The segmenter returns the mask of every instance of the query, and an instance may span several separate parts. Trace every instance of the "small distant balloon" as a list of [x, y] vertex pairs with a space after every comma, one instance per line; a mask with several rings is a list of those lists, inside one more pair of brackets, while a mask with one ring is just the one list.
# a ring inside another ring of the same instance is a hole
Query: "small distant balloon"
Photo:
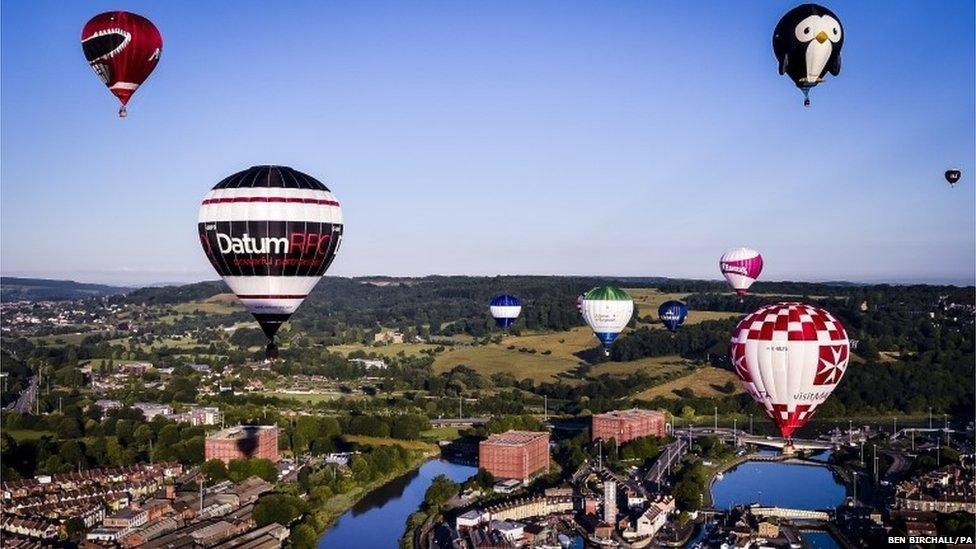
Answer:
[[507, 329], [515, 323], [521, 311], [521, 302], [517, 297], [510, 295], [498, 295], [491, 300], [489, 308], [492, 316], [499, 327]]
[[749, 288], [759, 276], [763, 267], [763, 258], [758, 252], [749, 248], [741, 247], [728, 250], [720, 259], [720, 270], [731, 288], [741, 296], [746, 294]]
[[688, 313], [688, 309], [686, 304], [680, 301], [674, 300], [669, 300], [660, 305], [658, 311], [659, 318], [663, 325], [671, 332], [676, 332], [681, 325], [685, 322]]
[[960, 179], [962, 174], [960, 170], [956, 169], [950, 169], [945, 172], [945, 178], [952, 188]]

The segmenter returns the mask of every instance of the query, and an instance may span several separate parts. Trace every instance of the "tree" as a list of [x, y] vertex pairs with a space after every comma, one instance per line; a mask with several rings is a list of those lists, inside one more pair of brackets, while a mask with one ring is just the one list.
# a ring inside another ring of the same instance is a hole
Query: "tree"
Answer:
[[211, 483], [221, 481], [227, 479], [227, 469], [225, 463], [219, 459], [211, 459], [202, 464], [200, 468], [201, 473], [205, 475]]
[[307, 511], [305, 503], [297, 497], [284, 494], [269, 494], [260, 498], [253, 510], [253, 518], [258, 528], [273, 523], [277, 523], [286, 526]]

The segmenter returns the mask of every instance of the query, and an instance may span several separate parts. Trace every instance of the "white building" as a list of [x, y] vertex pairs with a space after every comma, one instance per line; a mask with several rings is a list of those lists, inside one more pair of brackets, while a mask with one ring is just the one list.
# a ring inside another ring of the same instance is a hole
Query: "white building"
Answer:
[[388, 368], [387, 364], [383, 360], [379, 359], [365, 359], [358, 358], [354, 359], [349, 359], [349, 362], [357, 363], [363, 366], [368, 370], [373, 369], [377, 369], [384, 370]]
[[520, 523], [511, 521], [492, 521], [490, 524], [490, 528], [498, 532], [505, 540], [513, 542], [520, 539], [524, 536], [524, 525]]
[[478, 526], [483, 523], [488, 522], [489, 518], [489, 512], [479, 509], [472, 509], [458, 516], [456, 520], [456, 528], [473, 528]]
[[164, 404], [142, 402], [138, 402], [133, 405], [133, 408], [141, 410], [144, 415], [146, 420], [150, 420], [158, 415], [169, 415], [173, 413], [173, 410], [171, 406]]
[[604, 482], [604, 522], [612, 525], [616, 523], [617, 509], [617, 499], [616, 482], [613, 480], [608, 480]]

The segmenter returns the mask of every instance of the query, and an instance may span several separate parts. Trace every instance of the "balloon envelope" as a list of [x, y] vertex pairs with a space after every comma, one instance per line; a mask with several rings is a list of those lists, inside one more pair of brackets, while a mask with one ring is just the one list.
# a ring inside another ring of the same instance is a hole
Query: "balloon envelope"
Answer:
[[502, 328], [509, 328], [517, 319], [521, 311], [521, 302], [517, 297], [510, 295], [498, 295], [493, 298], [490, 303], [490, 312], [497, 325]]
[[198, 229], [201, 244], [211, 264], [258, 322], [269, 339], [269, 355], [273, 349], [273, 338], [280, 327], [302, 303], [332, 263], [341, 243], [343, 224], [339, 202], [324, 184], [301, 172], [284, 166], [256, 166], [230, 176], [219, 183], [206, 195], [199, 210]]
[[596, 287], [586, 293], [582, 305], [582, 312], [584, 319], [594, 332], [604, 348], [607, 351], [619, 334], [626, 327], [632, 315], [634, 306], [631, 297], [622, 289], [612, 286]]
[[757, 251], [747, 248], [741, 247], [729, 250], [720, 258], [720, 270], [731, 288], [741, 295], [745, 295], [748, 289], [762, 272], [763, 262], [762, 256]]
[[841, 52], [844, 42], [844, 28], [836, 14], [824, 7], [814, 4], [803, 4], [788, 11], [779, 21], [774, 30], [772, 41], [773, 50], [777, 61], [779, 74], [787, 74], [807, 99], [804, 104], [809, 105], [808, 91], [821, 83], [828, 71], [835, 76], [839, 75], [841, 67]]
[[686, 304], [680, 301], [670, 300], [660, 304], [658, 311], [659, 318], [664, 326], [670, 331], [675, 332], [685, 322], [688, 312]]
[[785, 302], [763, 307], [744, 317], [734, 329], [730, 344], [730, 353], [735, 371], [747, 391], [777, 425], [784, 438], [790, 438], [796, 429], [803, 426], [837, 386], [846, 371], [849, 358], [849, 340], [843, 325], [830, 313], [817, 307], [795, 302]]
[[119, 100], [123, 106], [120, 115], [124, 115], [124, 108], [134, 93], [155, 68], [160, 58], [162, 46], [162, 37], [153, 23], [144, 17], [133, 13], [122, 11], [114, 11], [100, 14], [92, 18], [83, 28], [81, 38], [83, 51], [88, 62], [99, 78]]
[[961, 171], [957, 169], [950, 169], [945, 172], [945, 178], [953, 187], [956, 182], [958, 182], [961, 177]]

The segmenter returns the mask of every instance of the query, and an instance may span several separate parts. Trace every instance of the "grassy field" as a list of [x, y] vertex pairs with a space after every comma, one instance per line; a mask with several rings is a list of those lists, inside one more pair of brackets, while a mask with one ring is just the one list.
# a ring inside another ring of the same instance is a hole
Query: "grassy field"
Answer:
[[595, 365], [590, 372], [590, 376], [596, 376], [604, 374], [623, 376], [642, 371], [650, 375], [668, 374], [681, 371], [687, 368], [684, 361], [679, 356], [665, 356], [661, 357], [645, 358], [627, 362], [608, 362]]
[[91, 335], [95, 335], [101, 332], [87, 332], [85, 333], [78, 333], [54, 335], [42, 336], [29, 338], [32, 343], [42, 343], [49, 345], [80, 345], [85, 338]]
[[441, 427], [435, 428], [422, 432], [421, 435], [422, 439], [433, 442], [444, 440], [453, 440], [459, 437], [461, 428], [457, 427], [450, 426], [446, 427]]
[[13, 430], [4, 430], [4, 433], [9, 435], [19, 442], [30, 440], [37, 440], [45, 436], [54, 436], [54, 432], [50, 431], [42, 430], [15, 429]]
[[434, 371], [445, 373], [461, 363], [476, 370], [484, 377], [501, 372], [510, 373], [518, 379], [528, 378], [537, 381], [554, 381], [557, 375], [575, 367], [579, 361], [575, 357], [571, 360], [561, 356], [522, 353], [515, 350], [508, 350], [504, 345], [492, 345], [473, 347], [461, 347], [450, 350], [437, 356], [434, 363]]
[[177, 312], [185, 314], [229, 314], [244, 311], [244, 308], [233, 294], [219, 294], [203, 300], [177, 304], [172, 308]]
[[407, 355], [420, 355], [421, 351], [434, 349], [438, 345], [415, 343], [404, 343], [402, 344], [391, 344], [373, 347], [375, 346], [360, 344], [347, 344], [330, 346], [329, 351], [342, 353], [346, 355], [358, 350], [368, 353], [372, 353], [384, 356], [391, 357], [396, 356], [402, 352]]
[[345, 435], [344, 438], [350, 441], [365, 445], [376, 446], [387, 446], [398, 445], [409, 450], [417, 450], [425, 452], [429, 454], [439, 452], [439, 447], [435, 444], [421, 440], [404, 440], [385, 437], [375, 437], [359, 435]]
[[653, 387], [638, 394], [636, 398], [649, 399], [660, 396], [667, 398], [679, 398], [673, 391], [688, 388], [692, 389], [697, 396], [716, 397], [727, 395], [716, 388], [724, 386], [730, 380], [735, 388], [732, 394], [742, 393], [743, 389], [739, 380], [733, 372], [709, 366], [699, 368], [690, 374], [664, 384]]
[[[262, 395], [264, 396], [290, 400], [313, 405], [322, 402], [326, 402], [338, 399], [343, 395], [335, 393], [301, 394], [293, 394], [274, 392], [263, 392]], [[345, 396], [355, 399], [357, 395], [351, 394]]]
[[[639, 288], [626, 290], [633, 298], [636, 308], [635, 314], [639, 317], [650, 316], [656, 320], [658, 307], [667, 300], [684, 300], [688, 294], [678, 293], [662, 293], [655, 289]], [[721, 320], [738, 316], [739, 313], [718, 311], [706, 311], [690, 310], [685, 324], [690, 325], [709, 320]], [[656, 322], [646, 325], [651, 327], [664, 328], [660, 323]]]

